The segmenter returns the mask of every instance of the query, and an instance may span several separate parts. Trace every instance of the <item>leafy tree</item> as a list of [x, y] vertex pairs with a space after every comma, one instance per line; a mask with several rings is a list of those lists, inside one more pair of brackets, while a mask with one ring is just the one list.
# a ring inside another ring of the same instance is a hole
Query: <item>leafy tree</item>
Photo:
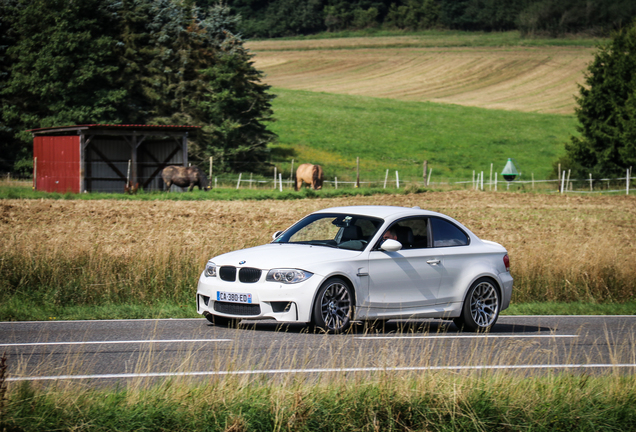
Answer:
[[595, 176], [619, 175], [625, 173], [625, 169], [636, 164], [636, 20], [632, 25], [615, 33], [613, 39], [608, 44], [600, 46], [585, 76], [585, 85], [580, 87], [580, 95], [577, 99], [576, 115], [580, 123], [579, 129], [581, 137], [571, 137], [571, 142], [566, 145], [567, 159], [571, 162], [575, 170], [584, 175], [589, 171]]

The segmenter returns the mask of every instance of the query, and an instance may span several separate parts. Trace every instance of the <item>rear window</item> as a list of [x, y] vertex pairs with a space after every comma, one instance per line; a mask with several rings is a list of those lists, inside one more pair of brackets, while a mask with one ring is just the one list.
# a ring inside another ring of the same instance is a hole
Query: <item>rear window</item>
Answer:
[[469, 241], [468, 236], [458, 227], [450, 222], [443, 219], [434, 217], [430, 219], [433, 236], [433, 247], [444, 247], [468, 245]]

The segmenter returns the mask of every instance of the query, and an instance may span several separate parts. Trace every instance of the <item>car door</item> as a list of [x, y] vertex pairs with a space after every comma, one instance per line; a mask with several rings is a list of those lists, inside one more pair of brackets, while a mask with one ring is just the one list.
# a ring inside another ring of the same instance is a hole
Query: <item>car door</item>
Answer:
[[444, 304], [463, 301], [463, 296], [467, 287], [459, 284], [460, 277], [465, 269], [469, 266], [471, 261], [479, 257], [475, 257], [470, 246], [470, 239], [466, 233], [450, 221], [437, 217], [432, 217], [429, 221], [433, 247], [435, 251], [443, 257], [444, 267], [445, 271], [441, 280], [438, 293], [438, 300], [440, 304]]
[[430, 248], [428, 218], [419, 217], [401, 220], [396, 223], [399, 232], [410, 231], [412, 238], [406, 236], [397, 240], [403, 243], [403, 248], [396, 252], [391, 252], [380, 250], [376, 247], [369, 254], [369, 286], [367, 302], [369, 308], [391, 310], [413, 310], [426, 306], [436, 304], [441, 280], [444, 274], [443, 258], [434, 248]]

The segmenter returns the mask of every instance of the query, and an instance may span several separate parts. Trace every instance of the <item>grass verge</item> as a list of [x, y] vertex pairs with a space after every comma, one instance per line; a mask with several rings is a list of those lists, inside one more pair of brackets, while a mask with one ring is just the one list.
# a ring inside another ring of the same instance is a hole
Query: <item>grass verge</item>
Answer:
[[[0, 305], [0, 321], [39, 321], [125, 319], [202, 318], [196, 311], [193, 297], [191, 302], [176, 304], [161, 302], [142, 304], [135, 303], [96, 305], [63, 305], [51, 303], [43, 303], [29, 297], [11, 297]], [[530, 315], [636, 315], [636, 301], [622, 303], [546, 302], [520, 303], [514, 303], [507, 309], [502, 312], [501, 316]]]
[[187, 384], [174, 379], [152, 387], [109, 390], [95, 390], [80, 386], [43, 388], [27, 383], [10, 386], [0, 422], [0, 429], [27, 431], [57, 430], [126, 431], [150, 430], [193, 431], [409, 431], [416, 430], [439, 431], [474, 430], [502, 431], [521, 430], [544, 431], [616, 431], [632, 429], [636, 421], [636, 378], [632, 376], [549, 375], [537, 378], [526, 378], [504, 373], [473, 375], [456, 375], [448, 373], [429, 373], [414, 377], [404, 377], [387, 372], [362, 379], [336, 380], [311, 385], [295, 382], [275, 383], [263, 377], [260, 381], [246, 383], [239, 378], [204, 384]]

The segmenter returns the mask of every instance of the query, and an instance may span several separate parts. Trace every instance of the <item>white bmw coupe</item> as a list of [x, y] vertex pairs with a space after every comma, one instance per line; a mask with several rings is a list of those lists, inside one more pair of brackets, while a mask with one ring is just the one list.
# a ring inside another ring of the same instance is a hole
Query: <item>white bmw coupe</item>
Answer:
[[458, 328], [469, 331], [487, 331], [494, 325], [501, 311], [509, 306], [513, 283], [506, 249], [499, 244], [481, 239], [460, 223], [446, 215], [422, 209], [386, 206], [352, 206], [324, 209], [308, 215], [286, 230], [274, 234], [272, 243], [216, 256], [209, 261], [198, 282], [197, 295], [197, 311], [215, 325], [225, 325], [240, 320], [273, 319], [282, 322], [296, 322], [312, 324], [328, 332], [339, 333], [346, 331], [353, 321], [383, 321], [391, 319], [426, 318], [452, 319]]

